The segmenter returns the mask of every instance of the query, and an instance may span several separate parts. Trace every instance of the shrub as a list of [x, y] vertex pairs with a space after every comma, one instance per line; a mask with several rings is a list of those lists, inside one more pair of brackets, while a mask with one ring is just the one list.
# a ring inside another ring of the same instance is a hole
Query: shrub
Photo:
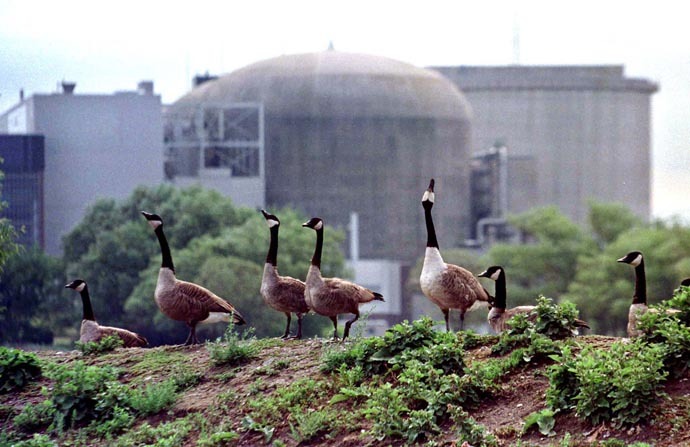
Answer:
[[79, 350], [85, 355], [96, 355], [113, 351], [118, 348], [122, 347], [124, 343], [120, 337], [113, 335], [109, 336], [105, 336], [98, 341], [84, 343], [77, 341], [75, 344], [78, 350]]
[[50, 391], [44, 389], [44, 393], [48, 395], [55, 408], [55, 427], [60, 430], [78, 423], [108, 419], [113, 413], [116, 407], [126, 407], [127, 394], [125, 389], [117, 380], [118, 373], [114, 368], [106, 367], [87, 366], [82, 361], [78, 361], [69, 366], [63, 365], [57, 366], [46, 375], [56, 382]]
[[598, 350], [587, 348], [575, 359], [570, 359], [567, 353], [557, 358], [560, 362], [549, 370], [550, 387], [547, 393], [547, 402], [552, 409], [570, 409], [574, 405], [578, 415], [587, 419], [594, 425], [611, 420], [616, 426], [632, 425], [649, 417], [654, 410], [654, 405], [663, 395], [661, 385], [667, 374], [663, 369], [663, 347], [654, 344], [650, 345], [639, 339], [627, 344], [614, 343], [609, 350]]
[[0, 347], [0, 392], [7, 392], [16, 389], [22, 388], [28, 383], [41, 375], [41, 368], [38, 359], [35, 354], [22, 351], [22, 350], [4, 347]]
[[228, 365], [228, 366], [241, 364], [256, 356], [258, 349], [254, 342], [254, 339], [250, 339], [251, 331], [247, 331], [240, 335], [235, 330], [234, 325], [229, 325], [221, 341], [219, 338], [216, 342], [211, 342], [207, 343], [207, 347], [210, 353], [210, 357], [214, 365], [218, 366], [223, 365]]
[[170, 379], [163, 382], [148, 385], [144, 388], [136, 389], [130, 392], [127, 401], [128, 405], [138, 413], [143, 416], [153, 415], [172, 406], [178, 397], [177, 391], [178, 387], [174, 379]]
[[54, 419], [55, 415], [55, 408], [51, 400], [45, 400], [37, 404], [27, 404], [18, 415], [14, 417], [13, 422], [16, 427], [22, 431], [28, 433], [35, 432], [50, 425]]

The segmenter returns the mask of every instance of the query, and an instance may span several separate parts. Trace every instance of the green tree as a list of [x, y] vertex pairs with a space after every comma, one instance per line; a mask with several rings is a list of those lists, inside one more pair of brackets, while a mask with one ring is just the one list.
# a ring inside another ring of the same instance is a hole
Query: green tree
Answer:
[[632, 251], [640, 251], [644, 254], [648, 302], [652, 304], [670, 298], [682, 278], [689, 276], [690, 256], [690, 229], [678, 223], [656, 222], [652, 224], [636, 226], [619, 234], [617, 238], [600, 251], [592, 251], [581, 257], [578, 262], [576, 277], [569, 287], [565, 298], [575, 302], [581, 312], [581, 316], [590, 323], [593, 332], [614, 335], [624, 335], [627, 322], [627, 315], [633, 293], [634, 283], [634, 271], [629, 265], [618, 263], [617, 259]]
[[625, 205], [612, 203], [605, 203], [594, 201], [590, 201], [589, 206], [589, 224], [594, 236], [601, 248], [617, 239], [623, 233], [634, 227], [641, 226], [643, 223], [641, 219], [633, 214]]
[[525, 244], [508, 244], [500, 243], [491, 247], [486, 257], [486, 264], [502, 265], [505, 269], [508, 280], [509, 307], [524, 304], [533, 304], [536, 297], [540, 294], [556, 299], [565, 292], [576, 274], [577, 261], [579, 257], [596, 249], [593, 239], [578, 226], [561, 213], [556, 207], [545, 207], [508, 218], [510, 224], [522, 234]]
[[[20, 247], [16, 242], [17, 236], [17, 232], [11, 223], [8, 218], [0, 217], [0, 272], [2, 272], [4, 264], [6, 263], [8, 258], [19, 251]], [[4, 178], [4, 173], [0, 170], [0, 215], [7, 206], [7, 203], [2, 200], [2, 181]], [[0, 166], [3, 162], [2, 157], [0, 159]]]
[[77, 317], [76, 309], [73, 301], [63, 295], [64, 277], [60, 260], [46, 255], [38, 248], [31, 248], [15, 254], [8, 259], [4, 270], [0, 275], [0, 343], [19, 342], [52, 343], [54, 333], [60, 328], [74, 321]]

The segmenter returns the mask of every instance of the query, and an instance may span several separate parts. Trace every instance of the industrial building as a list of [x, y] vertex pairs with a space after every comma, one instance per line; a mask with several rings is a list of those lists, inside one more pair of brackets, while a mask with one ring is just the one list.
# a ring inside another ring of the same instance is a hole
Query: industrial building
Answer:
[[[41, 135], [44, 139], [44, 159], [42, 212], [32, 218], [36, 223], [35, 229], [43, 229], [45, 234], [36, 236], [36, 241], [43, 241], [42, 247], [50, 255], [62, 255], [61, 240], [83, 217], [88, 207], [100, 198], [124, 199], [139, 185], [157, 185], [163, 181], [162, 114], [160, 96], [154, 94], [152, 82], [141, 82], [137, 91], [118, 92], [111, 95], [75, 94], [73, 83], [63, 83], [61, 92], [49, 94], [35, 94], [27, 98], [20, 97], [20, 102], [0, 116], [0, 134], [17, 135]], [[11, 207], [28, 206], [10, 203]]]
[[[472, 130], [474, 151], [485, 151], [493, 147], [505, 147], [507, 157], [505, 210], [492, 210], [493, 217], [502, 213], [521, 213], [538, 206], [555, 205], [576, 223], [587, 224], [588, 200], [622, 203], [646, 221], [651, 217], [651, 143], [650, 139], [651, 97], [659, 88], [656, 84], [647, 80], [626, 77], [622, 66], [514, 66], [458, 67], [433, 67], [456, 84], [467, 98], [473, 109]], [[485, 216], [480, 214], [473, 217], [474, 222]], [[473, 237], [482, 237], [473, 229]]]
[[40, 135], [14, 135], [0, 134], [0, 169], [4, 175], [1, 188], [2, 200], [7, 208], [0, 210], [0, 217], [8, 218], [18, 232], [18, 242], [25, 246], [44, 247], [44, 170], [45, 164], [44, 137]]
[[0, 116], [0, 133], [45, 136], [44, 193], [40, 217], [32, 234], [44, 227], [46, 252], [60, 255], [60, 238], [81, 220], [87, 207], [99, 197], [125, 198], [138, 184], [154, 185], [166, 180], [181, 187], [197, 184], [216, 189], [243, 207], [292, 207], [325, 220], [327, 226], [347, 230], [348, 242], [345, 248], [357, 281], [386, 295], [386, 303], [378, 303], [368, 323], [375, 326], [415, 317], [410, 310], [415, 307], [404, 286], [410, 266], [424, 253], [426, 233], [420, 199], [431, 177], [437, 180], [437, 206], [433, 209], [441, 247], [481, 246], [509, 235], [505, 216], [552, 204], [578, 223], [586, 223], [588, 200], [623, 203], [644, 219], [650, 218], [650, 131], [651, 97], [659, 87], [648, 80], [626, 78], [622, 66], [577, 66], [419, 67], [382, 57], [329, 50], [323, 52], [287, 55], [263, 60], [222, 76], [198, 75], [191, 90], [172, 104], [162, 107], [151, 83], [141, 83], [138, 91], [103, 95], [76, 95], [68, 83], [61, 93], [31, 96]]

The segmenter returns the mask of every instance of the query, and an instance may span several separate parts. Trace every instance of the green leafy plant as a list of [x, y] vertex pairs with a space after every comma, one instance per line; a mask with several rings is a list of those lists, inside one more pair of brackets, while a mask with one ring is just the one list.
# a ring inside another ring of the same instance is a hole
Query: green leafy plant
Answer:
[[21, 388], [41, 375], [41, 367], [38, 359], [35, 354], [12, 348], [0, 347], [0, 392], [7, 392], [12, 390]]
[[150, 384], [145, 387], [131, 391], [127, 399], [127, 404], [139, 414], [145, 416], [155, 414], [173, 405], [178, 396], [177, 391], [178, 387], [174, 379], [170, 379], [165, 381], [153, 384]]
[[55, 382], [51, 389], [44, 389], [44, 394], [48, 395], [56, 410], [54, 423], [57, 429], [61, 430], [74, 424], [88, 422], [92, 420], [106, 420], [114, 413], [116, 407], [127, 407], [127, 391], [117, 380], [118, 372], [110, 367], [88, 366], [79, 360], [70, 365], [57, 365], [45, 374]]
[[76, 347], [85, 355], [97, 355], [114, 351], [114, 350], [123, 346], [123, 341], [120, 337], [113, 335], [109, 336], [105, 336], [98, 341], [81, 343], [80, 341], [75, 342]]
[[242, 335], [238, 334], [233, 325], [229, 325], [222, 339], [222, 340], [207, 343], [207, 347], [209, 351], [211, 359], [214, 365], [218, 366], [222, 365], [227, 366], [238, 365], [243, 363], [256, 356], [258, 352], [258, 348], [251, 337], [251, 331], [245, 331]]
[[532, 428], [536, 427], [541, 434], [547, 436], [551, 436], [555, 434], [553, 430], [555, 424], [554, 411], [550, 409], [546, 409], [529, 414], [525, 419], [523, 430], [523, 434], [527, 433]]
[[55, 418], [55, 408], [51, 400], [45, 400], [36, 404], [27, 404], [18, 415], [14, 417], [13, 421], [16, 427], [22, 431], [28, 433], [35, 432], [42, 428], [49, 426]]

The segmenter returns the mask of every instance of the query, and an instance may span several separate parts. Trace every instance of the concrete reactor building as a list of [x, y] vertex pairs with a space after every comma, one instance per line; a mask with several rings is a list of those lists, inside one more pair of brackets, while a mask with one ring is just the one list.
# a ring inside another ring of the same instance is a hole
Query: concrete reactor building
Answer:
[[622, 66], [478, 66], [434, 67], [441, 73], [456, 84], [466, 96], [473, 109], [472, 130], [474, 152], [483, 152], [474, 159], [479, 164], [490, 156], [485, 149], [505, 146], [504, 192], [503, 211], [497, 203], [483, 209], [481, 201], [474, 201], [474, 221], [503, 213], [521, 213], [540, 206], [555, 205], [566, 215], [580, 224], [587, 224], [588, 200], [623, 203], [640, 217], [648, 221], [651, 214], [651, 140], [650, 135], [651, 97], [659, 87], [649, 80], [626, 77]]
[[[431, 177], [437, 180], [440, 205], [434, 210], [445, 246], [456, 245], [462, 241], [468, 219], [469, 202], [470, 112], [467, 102], [459, 90], [439, 73], [387, 58], [329, 50], [323, 52], [283, 56], [258, 62], [221, 77], [204, 82], [170, 106], [166, 112], [166, 144], [172, 165], [169, 170], [175, 182], [197, 181], [213, 185], [218, 177], [212, 170], [224, 170], [224, 181], [232, 191], [247, 193], [247, 175], [264, 176], [265, 194], [261, 199], [270, 207], [292, 205], [310, 215], [323, 217], [327, 225], [345, 228], [355, 212], [359, 220], [358, 254], [364, 258], [394, 259], [411, 262], [423, 252], [425, 229], [420, 199]], [[264, 150], [247, 147], [244, 155], [236, 153], [243, 140], [237, 131], [241, 107], [246, 108], [258, 103], [256, 125], [246, 125], [247, 144], [253, 143]], [[195, 143], [185, 136], [194, 133], [196, 128], [205, 130]], [[228, 132], [234, 133], [235, 143], [223, 139]], [[250, 169], [265, 159], [264, 169]], [[263, 136], [256, 136], [256, 129], [265, 129]], [[236, 181], [239, 188], [230, 187]]]

